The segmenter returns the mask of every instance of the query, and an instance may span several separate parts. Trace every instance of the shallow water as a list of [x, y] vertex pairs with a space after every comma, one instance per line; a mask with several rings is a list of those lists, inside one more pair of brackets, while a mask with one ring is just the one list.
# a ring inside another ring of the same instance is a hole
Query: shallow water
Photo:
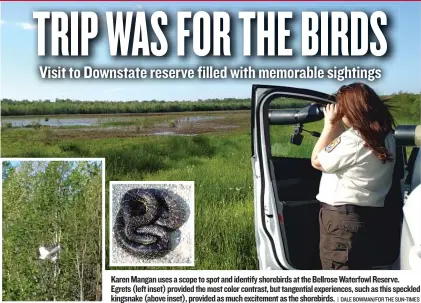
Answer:
[[[154, 116], [133, 116], [129, 117], [117, 116], [111, 116], [107, 117], [74, 117], [52, 118], [34, 118], [36, 117], [23, 118], [19, 117], [15, 118], [2, 117], [2, 126], [8, 123], [12, 123], [12, 127], [23, 127], [36, 126], [38, 125], [55, 127], [66, 126], [99, 126], [102, 124], [114, 122], [134, 122], [140, 118], [145, 120], [146, 123], [150, 119], [151, 124], [155, 124]], [[203, 115], [199, 115], [193, 116], [188, 115], [184, 116], [166, 116], [165, 122], [175, 121], [178, 124], [199, 122], [202, 121], [209, 121], [224, 118], [224, 116], [219, 116], [211, 115], [207, 116]]]
[[225, 116], [185, 116], [187, 117], [177, 118], [176, 121], [182, 123], [183, 123], [203, 121], [208, 121], [225, 118]]
[[48, 120], [44, 118], [8, 118], [2, 117], [2, 124], [11, 123], [13, 127], [25, 127], [33, 125], [54, 126], [54, 127], [63, 126], [91, 126], [97, 124], [99, 118], [49, 118]]
[[160, 131], [158, 132], [152, 132], [151, 135], [162, 136], [195, 136], [198, 134], [180, 134], [175, 132], [167, 131]]

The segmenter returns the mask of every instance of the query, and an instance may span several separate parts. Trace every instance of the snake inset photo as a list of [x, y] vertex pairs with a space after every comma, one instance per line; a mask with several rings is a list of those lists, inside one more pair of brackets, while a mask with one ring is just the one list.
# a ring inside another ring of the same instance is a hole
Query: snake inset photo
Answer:
[[173, 233], [181, 227], [188, 220], [188, 210], [179, 196], [171, 191], [163, 189], [135, 188], [127, 191], [123, 196], [120, 202], [120, 208], [117, 214], [114, 227], [114, 233], [117, 244], [131, 254], [146, 259], [152, 259], [162, 257], [167, 254], [173, 249], [171, 240]]

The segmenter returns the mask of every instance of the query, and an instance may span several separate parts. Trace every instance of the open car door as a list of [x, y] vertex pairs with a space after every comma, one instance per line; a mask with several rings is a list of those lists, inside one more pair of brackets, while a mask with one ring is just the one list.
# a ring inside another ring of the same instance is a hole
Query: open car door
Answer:
[[[259, 263], [259, 269], [282, 269], [286, 270], [301, 269], [321, 269], [319, 253], [319, 215], [320, 205], [316, 198], [322, 173], [312, 167], [310, 158], [313, 147], [323, 126], [323, 114], [320, 107], [330, 103], [335, 103], [335, 99], [332, 95], [311, 90], [289, 87], [261, 85], [253, 85], [252, 92], [251, 129], [252, 143], [252, 161], [254, 184], [255, 233]], [[385, 208], [389, 211], [379, 221], [379, 235], [377, 268], [389, 267], [397, 263], [400, 247], [400, 236], [402, 220], [403, 193], [401, 183], [404, 176], [404, 165], [403, 148], [398, 148], [398, 155], [395, 167], [395, 176], [393, 184], [385, 203]]]

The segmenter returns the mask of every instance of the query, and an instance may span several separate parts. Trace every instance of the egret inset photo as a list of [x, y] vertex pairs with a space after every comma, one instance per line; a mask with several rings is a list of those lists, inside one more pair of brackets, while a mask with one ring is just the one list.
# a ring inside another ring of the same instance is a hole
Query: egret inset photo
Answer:
[[104, 179], [104, 159], [44, 159], [2, 159], [2, 268], [3, 282], [2, 301], [102, 301], [102, 244], [103, 238], [102, 217]]

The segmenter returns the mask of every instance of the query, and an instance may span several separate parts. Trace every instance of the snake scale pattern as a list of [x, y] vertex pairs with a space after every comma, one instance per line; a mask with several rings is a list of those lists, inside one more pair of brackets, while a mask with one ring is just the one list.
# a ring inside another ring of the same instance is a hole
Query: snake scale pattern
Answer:
[[161, 257], [167, 254], [172, 249], [171, 244], [171, 239], [172, 233], [183, 225], [187, 219], [187, 213], [185, 208], [180, 202], [179, 197], [172, 192], [168, 190], [148, 189], [136, 188], [127, 191], [123, 196], [120, 203], [120, 208], [117, 214], [114, 229], [115, 238], [117, 243], [128, 252], [146, 259], [152, 259]]

